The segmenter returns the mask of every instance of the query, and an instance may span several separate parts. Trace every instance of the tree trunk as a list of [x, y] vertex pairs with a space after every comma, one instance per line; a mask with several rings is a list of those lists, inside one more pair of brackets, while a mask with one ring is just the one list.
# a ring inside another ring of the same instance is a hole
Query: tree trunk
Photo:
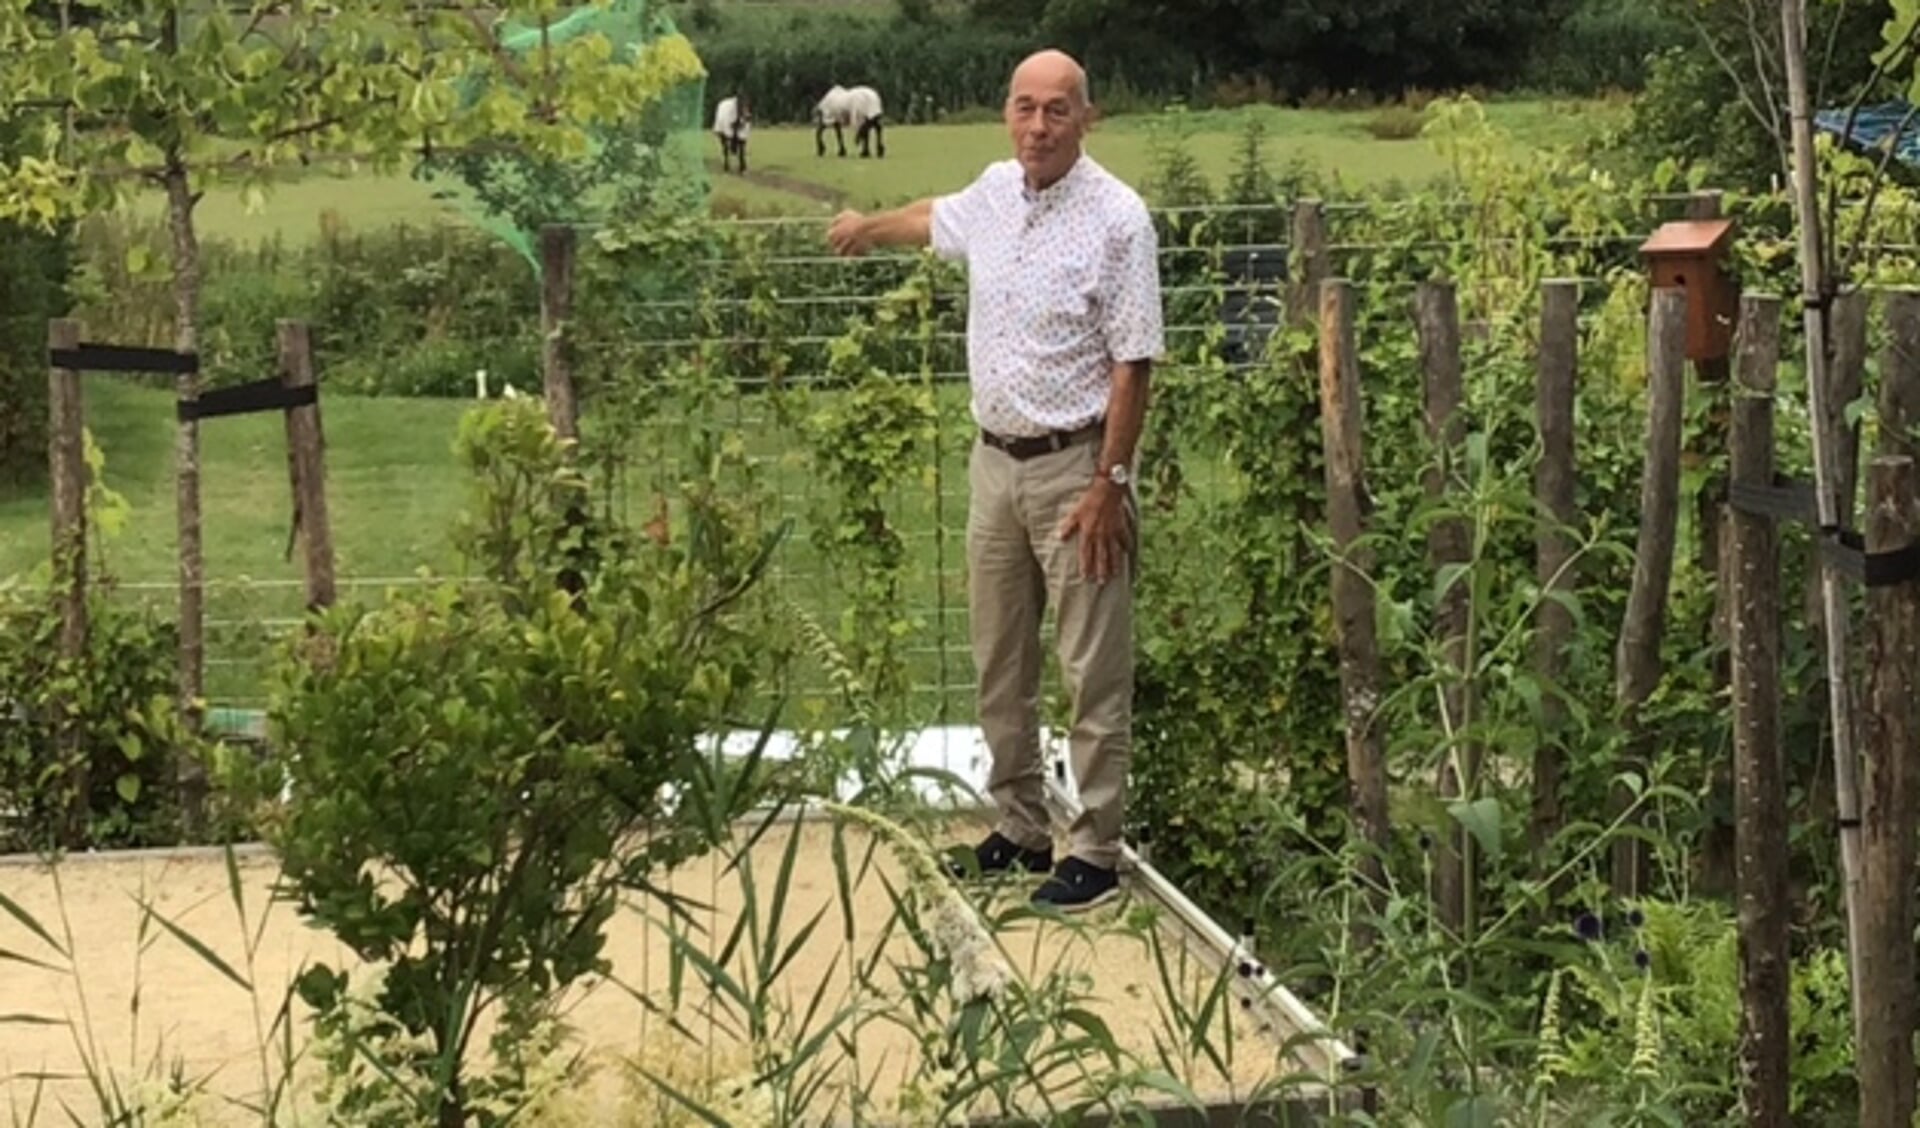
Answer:
[[[179, 635], [178, 696], [183, 720], [192, 731], [199, 729], [204, 705], [204, 566], [202, 540], [199, 425], [196, 419], [181, 419], [178, 423], [176, 485], [179, 573], [178, 628]], [[174, 350], [183, 354], [196, 354], [201, 286], [199, 252], [193, 216], [197, 199], [192, 192], [185, 166], [176, 152], [169, 161], [164, 177], [173, 250], [173, 283], [175, 307]], [[205, 766], [189, 755], [179, 758], [176, 774], [183, 819], [190, 834], [203, 824], [207, 788]], [[187, 402], [199, 397], [199, 374], [191, 372], [178, 376], [177, 398]]]
[[[76, 675], [86, 660], [88, 625], [87, 513], [85, 504], [89, 475], [84, 449], [84, 415], [81, 372], [64, 369], [51, 369], [49, 392], [49, 446], [52, 499], [52, 570], [61, 623], [58, 639], [58, 657]], [[81, 743], [77, 719], [62, 708], [58, 719], [56, 751], [69, 791], [64, 810], [63, 844], [71, 850], [83, 847], [90, 814], [90, 764]], [[80, 344], [79, 323], [65, 319], [49, 322], [49, 349], [72, 350]], [[61, 705], [78, 705], [69, 698]]]

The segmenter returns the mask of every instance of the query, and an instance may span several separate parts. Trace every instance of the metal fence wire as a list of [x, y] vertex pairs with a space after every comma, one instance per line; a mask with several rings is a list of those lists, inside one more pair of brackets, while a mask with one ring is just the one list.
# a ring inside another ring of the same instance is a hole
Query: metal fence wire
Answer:
[[[705, 365], [725, 372], [729, 386], [721, 396], [657, 393], [621, 487], [623, 508], [641, 522], [684, 469], [692, 431], [717, 425], [737, 439], [795, 530], [768, 578], [778, 591], [831, 628], [848, 613], [850, 596], [816, 535], [833, 518], [833, 490], [811, 462], [803, 435], [812, 414], [833, 410], [846, 373], [836, 371], [835, 350], [853, 325], [873, 325], [886, 297], [923, 265], [919, 256], [892, 253], [853, 261], [823, 254], [820, 220], [737, 221], [737, 233], [764, 237], [746, 262], [723, 253], [697, 263], [680, 285], [626, 297], [619, 322], [582, 345], [583, 368], [600, 373], [585, 400], [590, 421], [596, 395], [654, 387], [669, 370]], [[966, 374], [964, 275], [954, 268], [934, 275], [935, 330], [923, 339], [910, 330], [898, 333], [899, 378], [924, 383], [936, 408], [933, 435], [916, 449], [921, 464], [888, 501], [905, 556], [900, 604], [911, 622], [898, 647], [907, 667], [909, 721], [930, 725], [968, 722], [975, 679], [968, 640], [964, 557], [968, 454], [977, 432], [970, 415]], [[1168, 355], [1162, 368], [1192, 366], [1204, 347], [1219, 359], [1205, 370], [1223, 381], [1262, 359], [1266, 343], [1279, 324], [1288, 275], [1290, 206], [1159, 209]], [[298, 572], [258, 577], [223, 575], [213, 560], [207, 595], [208, 695], [216, 706], [258, 709], [267, 699], [267, 670], [277, 645], [302, 621]], [[1326, 210], [1328, 268], [1335, 274], [1419, 255], [1419, 246], [1375, 244], [1351, 235], [1363, 213], [1334, 205]], [[396, 567], [382, 574], [357, 574], [350, 555], [340, 562], [340, 599], [372, 600], [388, 589], [427, 582]], [[120, 597], [150, 601], [167, 611], [176, 590], [173, 576], [141, 576], [116, 585]], [[1593, 261], [1632, 262], [1639, 235], [1561, 241], [1588, 247]], [[1382, 294], [1409, 294], [1419, 278], [1382, 274], [1366, 280]], [[1191, 245], [1177, 225], [1199, 216], [1209, 224], [1203, 245]], [[1678, 209], [1675, 201], [1657, 201], [1646, 227]], [[336, 512], [355, 503], [336, 480], [331, 505]], [[329, 433], [330, 449], [354, 442], [352, 434]], [[816, 676], [798, 689], [824, 693], [828, 686]]]

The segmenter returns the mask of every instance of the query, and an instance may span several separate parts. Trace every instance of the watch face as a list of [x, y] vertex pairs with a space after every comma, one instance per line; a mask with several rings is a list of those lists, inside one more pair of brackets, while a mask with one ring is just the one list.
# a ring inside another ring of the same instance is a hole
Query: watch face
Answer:
[[1123, 463], [1116, 463], [1108, 472], [1109, 479], [1117, 485], [1127, 485], [1130, 480], [1130, 473], [1128, 467]]

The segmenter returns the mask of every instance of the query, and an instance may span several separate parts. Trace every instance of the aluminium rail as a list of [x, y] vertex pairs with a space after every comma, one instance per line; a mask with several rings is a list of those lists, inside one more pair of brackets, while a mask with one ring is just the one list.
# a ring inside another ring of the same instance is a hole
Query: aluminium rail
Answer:
[[[1300, 1060], [1301, 1041], [1316, 1047], [1326, 1060], [1316, 1072], [1332, 1095], [1341, 1077], [1358, 1071], [1366, 1066], [1365, 1058], [1338, 1038], [1306, 1004], [1280, 983], [1254, 949], [1249, 938], [1235, 938], [1132, 847], [1122, 843], [1120, 867], [1136, 891], [1167, 910], [1184, 947], [1208, 963], [1215, 974], [1230, 974], [1233, 992], [1261, 1032], [1284, 1054]], [[1079, 800], [1065, 789], [1068, 763], [1060, 751], [1051, 751], [1045, 796], [1057, 825], [1067, 827], [1082, 810]]]

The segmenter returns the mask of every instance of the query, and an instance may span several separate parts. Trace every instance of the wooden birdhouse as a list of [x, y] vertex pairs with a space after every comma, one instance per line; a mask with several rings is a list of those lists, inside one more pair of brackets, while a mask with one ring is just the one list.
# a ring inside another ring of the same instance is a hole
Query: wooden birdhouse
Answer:
[[1673, 221], [1662, 225], [1640, 248], [1647, 260], [1653, 288], [1683, 288], [1688, 295], [1687, 357], [1696, 362], [1720, 361], [1729, 357], [1738, 310], [1737, 284], [1724, 261], [1732, 240], [1734, 222], [1726, 219]]

